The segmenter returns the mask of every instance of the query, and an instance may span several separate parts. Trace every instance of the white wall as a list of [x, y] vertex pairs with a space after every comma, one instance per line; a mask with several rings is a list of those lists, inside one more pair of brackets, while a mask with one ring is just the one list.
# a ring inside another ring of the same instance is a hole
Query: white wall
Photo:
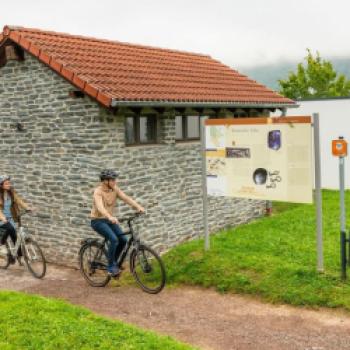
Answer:
[[[289, 116], [293, 116], [312, 115], [312, 113], [319, 113], [320, 127], [321, 159], [322, 188], [339, 189], [339, 183], [338, 158], [332, 156], [331, 147], [331, 141], [342, 135], [350, 144], [350, 99], [337, 99], [306, 101], [300, 101], [296, 102], [301, 106], [298, 108], [288, 109], [287, 114]], [[346, 188], [350, 189], [350, 154], [345, 161], [345, 184]], [[350, 153], [350, 145], [348, 145], [348, 150]]]

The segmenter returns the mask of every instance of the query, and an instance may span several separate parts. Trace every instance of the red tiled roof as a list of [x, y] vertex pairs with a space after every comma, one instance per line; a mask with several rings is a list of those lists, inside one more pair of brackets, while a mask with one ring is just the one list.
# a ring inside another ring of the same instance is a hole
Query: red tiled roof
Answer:
[[5, 26], [0, 37], [0, 44], [5, 42], [8, 38], [22, 47], [80, 89], [106, 106], [110, 106], [119, 102], [143, 102], [184, 104], [188, 103], [203, 104], [213, 103], [215, 105], [225, 104], [272, 105], [290, 105], [295, 104], [292, 100], [285, 98], [208, 56], [171, 50], [155, 48], [118, 42], [110, 41], [26, 28]]

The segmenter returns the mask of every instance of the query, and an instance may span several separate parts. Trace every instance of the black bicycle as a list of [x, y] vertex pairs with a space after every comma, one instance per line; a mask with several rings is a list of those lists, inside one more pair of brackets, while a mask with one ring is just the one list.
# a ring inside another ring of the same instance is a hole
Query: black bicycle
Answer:
[[[142, 214], [137, 213], [131, 216], [123, 218], [118, 221], [123, 222], [127, 222], [128, 227], [128, 231], [122, 234], [130, 237], [117, 262], [118, 267], [121, 269], [124, 262], [130, 249], [131, 251], [129, 260], [130, 264], [130, 271], [138, 284], [146, 293], [157, 294], [164, 288], [166, 280], [166, 276], [164, 264], [158, 254], [151, 248], [141, 242], [137, 237], [136, 233], [133, 228], [133, 221]], [[97, 238], [86, 238], [82, 243], [79, 254], [79, 259], [80, 269], [84, 277], [91, 286], [99, 287], [103, 287], [107, 285], [111, 279], [110, 275], [107, 271], [108, 260], [107, 258], [108, 244], [106, 239], [102, 240]]]

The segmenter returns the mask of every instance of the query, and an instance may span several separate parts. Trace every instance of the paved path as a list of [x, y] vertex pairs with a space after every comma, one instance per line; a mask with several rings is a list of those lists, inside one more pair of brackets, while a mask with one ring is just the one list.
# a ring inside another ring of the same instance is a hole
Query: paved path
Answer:
[[1, 288], [27, 292], [65, 299], [72, 303], [84, 306], [99, 314], [118, 319], [174, 337], [180, 340], [197, 346], [202, 349], [232, 350], [350, 350], [350, 316], [340, 311], [315, 311], [287, 306], [277, 306], [266, 304], [248, 297], [233, 295], [221, 295], [213, 291], [196, 288], [181, 288], [167, 289], [157, 296], [149, 295], [134, 287], [120, 287], [116, 284], [103, 288], [88, 287], [78, 271], [50, 265], [45, 280], [34, 280], [23, 268], [11, 266], [9, 270], [0, 272]]

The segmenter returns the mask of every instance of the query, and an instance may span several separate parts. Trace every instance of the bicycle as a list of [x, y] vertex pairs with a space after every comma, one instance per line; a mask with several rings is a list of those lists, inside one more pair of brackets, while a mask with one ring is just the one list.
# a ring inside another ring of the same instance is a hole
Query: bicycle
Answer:
[[[7, 239], [5, 243], [0, 246], [0, 269], [7, 269], [11, 263], [13, 264], [17, 260], [22, 266], [21, 257], [18, 252], [21, 250], [25, 264], [31, 274], [36, 278], [41, 279], [45, 276], [46, 272], [46, 261], [43, 253], [40, 247], [36, 241], [27, 233], [21, 223], [21, 217], [29, 212], [27, 212], [20, 214], [18, 220], [17, 240], [14, 246], [11, 239]], [[4, 232], [1, 232], [1, 243]]]
[[[140, 216], [140, 212], [133, 215], [120, 219], [119, 222], [127, 222], [128, 230], [122, 234], [130, 237], [117, 262], [117, 266], [121, 269], [129, 251], [131, 249], [129, 261], [130, 271], [136, 281], [145, 292], [153, 294], [157, 294], [164, 288], [166, 280], [166, 276], [164, 264], [158, 254], [151, 248], [144, 244], [138, 239], [133, 227], [133, 221]], [[79, 260], [80, 270], [86, 280], [91, 286], [98, 287], [103, 287], [108, 284], [111, 278], [107, 271], [108, 260], [107, 259], [107, 252], [108, 248], [106, 239], [102, 240], [97, 238], [87, 238], [82, 241], [82, 245], [79, 254]]]

